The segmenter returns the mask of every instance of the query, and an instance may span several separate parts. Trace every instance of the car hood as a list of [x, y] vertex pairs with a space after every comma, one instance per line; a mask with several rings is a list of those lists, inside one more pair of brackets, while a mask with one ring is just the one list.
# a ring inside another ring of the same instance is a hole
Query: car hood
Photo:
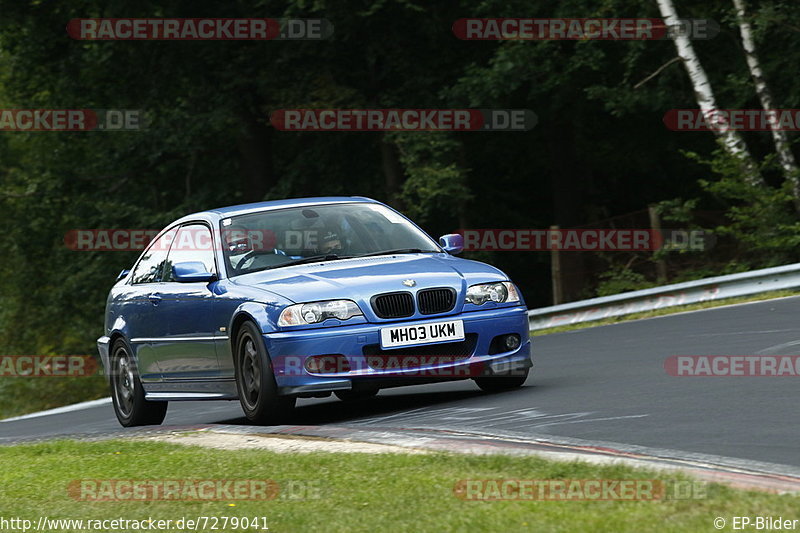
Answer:
[[[507, 280], [507, 276], [499, 270], [487, 264], [458, 258], [442, 253], [438, 254], [409, 254], [348, 259], [273, 269], [240, 276], [232, 279], [235, 284], [259, 288], [282, 296], [296, 303], [332, 299], [349, 299], [357, 301], [365, 312], [371, 297], [381, 293], [401, 291], [415, 292], [421, 289], [436, 287], [450, 287], [458, 292], [457, 302], [463, 302], [466, 287], [472, 284]], [[402, 282], [412, 280], [415, 284], [410, 288]], [[461, 306], [457, 305], [453, 312], [459, 311]]]

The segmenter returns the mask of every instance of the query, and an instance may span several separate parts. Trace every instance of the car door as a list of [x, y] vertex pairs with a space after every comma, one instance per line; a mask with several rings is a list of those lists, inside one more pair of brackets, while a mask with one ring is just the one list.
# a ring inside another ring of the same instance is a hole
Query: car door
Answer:
[[177, 232], [177, 228], [172, 228], [154, 240], [141, 257], [133, 270], [130, 283], [130, 293], [122, 307], [120, 312], [128, 326], [128, 337], [137, 359], [139, 373], [143, 382], [161, 380], [161, 371], [158, 362], [157, 346], [159, 339], [167, 335], [167, 324], [164, 318], [160, 292], [162, 284], [162, 277], [170, 246]]
[[208, 272], [217, 273], [212, 233], [209, 226], [201, 222], [192, 222], [181, 226], [173, 241], [165, 267], [163, 281], [159, 289], [161, 298], [160, 311], [165, 321], [168, 332], [156, 347], [159, 367], [165, 380], [210, 379], [220, 377], [215, 345], [216, 324], [213, 313], [215, 304], [214, 287], [219, 282], [178, 282], [171, 267], [181, 262], [202, 262]]

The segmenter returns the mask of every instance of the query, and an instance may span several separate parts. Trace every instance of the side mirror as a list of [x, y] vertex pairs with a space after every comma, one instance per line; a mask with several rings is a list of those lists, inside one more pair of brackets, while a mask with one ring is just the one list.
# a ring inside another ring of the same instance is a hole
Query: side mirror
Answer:
[[130, 272], [130, 269], [123, 269], [118, 275], [116, 278], [115, 282], [118, 282], [123, 279], [127, 277]]
[[459, 234], [448, 234], [440, 237], [439, 242], [440, 246], [448, 253], [452, 255], [456, 255], [462, 252], [464, 247], [464, 242], [463, 235]]
[[178, 282], [209, 282], [217, 280], [217, 275], [207, 271], [205, 265], [201, 262], [192, 261], [190, 262], [182, 262], [173, 265], [173, 278]]

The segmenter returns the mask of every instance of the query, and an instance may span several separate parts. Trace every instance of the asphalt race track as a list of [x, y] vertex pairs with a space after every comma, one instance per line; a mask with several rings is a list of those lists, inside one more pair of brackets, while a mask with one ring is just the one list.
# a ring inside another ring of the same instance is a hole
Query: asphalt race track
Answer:
[[[675, 315], [534, 338], [534, 372], [522, 390], [485, 395], [470, 381], [384, 390], [373, 400], [346, 404], [334, 398], [301, 400], [291, 423], [299, 425], [332, 425], [365, 428], [430, 428], [459, 430], [506, 436], [542, 437], [616, 443], [728, 457], [800, 467], [800, 411], [797, 400], [800, 377], [671, 377], [664, 371], [664, 360], [671, 355], [792, 355], [800, 353], [800, 296]], [[59, 435], [123, 433], [109, 404], [78, 411], [0, 423], [1, 444]], [[237, 402], [172, 402], [164, 425], [246, 424]]]

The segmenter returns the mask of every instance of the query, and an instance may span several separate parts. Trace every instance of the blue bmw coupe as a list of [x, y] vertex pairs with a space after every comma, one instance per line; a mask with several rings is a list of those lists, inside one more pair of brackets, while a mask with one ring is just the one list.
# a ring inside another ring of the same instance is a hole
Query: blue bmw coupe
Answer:
[[526, 307], [518, 290], [503, 272], [487, 264], [455, 257], [464, 248], [461, 234], [444, 235], [438, 243], [406, 217], [382, 203], [363, 197], [334, 197], [274, 201], [223, 208], [189, 215], [170, 224], [152, 240], [131, 270], [123, 271], [108, 295], [104, 333], [97, 345], [109, 380], [116, 414], [122, 426], [159, 424], [164, 420], [169, 400], [239, 400], [247, 418], [257, 424], [279, 423], [291, 412], [298, 397], [325, 397], [333, 393], [343, 400], [371, 398], [382, 388], [458, 379], [473, 379], [482, 390], [493, 391], [520, 387], [532, 366]]

